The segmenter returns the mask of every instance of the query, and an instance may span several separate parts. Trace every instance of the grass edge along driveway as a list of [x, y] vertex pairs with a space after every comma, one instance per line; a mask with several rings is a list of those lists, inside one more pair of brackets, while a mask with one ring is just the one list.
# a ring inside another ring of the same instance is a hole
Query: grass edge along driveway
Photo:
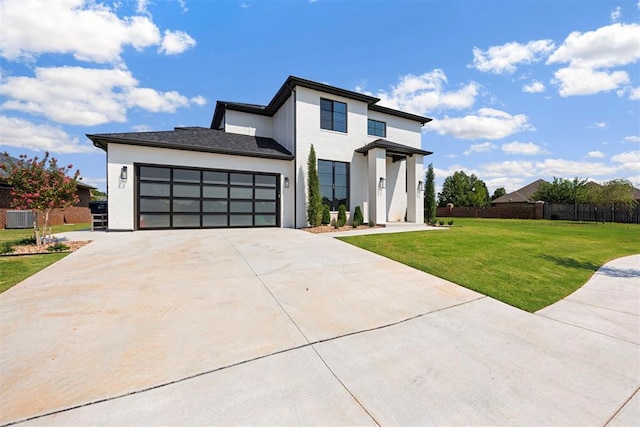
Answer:
[[[4, 292], [32, 275], [65, 257], [69, 253], [52, 253], [50, 254], [0, 257], [0, 293]], [[9, 242], [16, 242], [25, 238], [33, 237], [33, 229], [2, 229], [0, 232], [0, 243]], [[90, 229], [90, 223], [76, 224], [53, 226], [53, 235], [64, 232]]]
[[529, 312], [535, 312], [567, 296], [586, 283], [596, 270], [609, 261], [621, 257], [640, 253], [640, 224], [599, 223], [539, 220], [514, 220], [454, 218], [454, 226], [443, 232], [424, 231], [401, 233], [340, 237], [341, 240], [476, 291]]

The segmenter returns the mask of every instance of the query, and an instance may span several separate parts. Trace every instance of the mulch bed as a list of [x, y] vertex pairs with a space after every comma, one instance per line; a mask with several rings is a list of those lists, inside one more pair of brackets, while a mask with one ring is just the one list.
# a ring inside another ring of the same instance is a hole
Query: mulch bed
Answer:
[[338, 228], [330, 225], [324, 225], [316, 227], [304, 227], [300, 229], [314, 234], [335, 232], [360, 230], [374, 228], [384, 228], [381, 226], [377, 226], [371, 227], [368, 225], [361, 225], [356, 228], [352, 226], [348, 225]]
[[90, 243], [92, 241], [65, 241], [63, 242], [59, 242], [70, 248], [68, 250], [60, 251], [48, 251], [47, 248], [56, 244], [56, 242], [46, 243], [42, 247], [38, 247], [34, 244], [32, 245], [17, 245], [13, 246], [13, 252], [5, 254], [0, 255], [1, 256], [11, 256], [30, 255], [41, 254], [62, 253], [66, 253], [73, 252], [78, 249]]

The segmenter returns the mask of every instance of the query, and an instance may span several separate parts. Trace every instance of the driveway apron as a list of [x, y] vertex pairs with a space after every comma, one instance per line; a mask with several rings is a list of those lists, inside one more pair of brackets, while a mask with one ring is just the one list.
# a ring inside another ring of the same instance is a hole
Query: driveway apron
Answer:
[[[616, 290], [623, 297], [610, 299], [601, 310], [619, 309], [630, 317], [615, 321], [618, 329], [591, 322], [585, 313], [562, 319], [558, 309], [531, 315], [451, 283], [331, 238], [288, 229], [163, 231], [108, 234], [0, 295], [0, 424], [45, 425], [110, 425], [303, 424], [307, 425], [432, 424], [620, 424], [637, 419], [639, 377], [638, 306], [621, 302], [638, 289], [638, 257], [617, 268], [627, 281]], [[604, 278], [612, 283], [617, 279], [611, 275]]]

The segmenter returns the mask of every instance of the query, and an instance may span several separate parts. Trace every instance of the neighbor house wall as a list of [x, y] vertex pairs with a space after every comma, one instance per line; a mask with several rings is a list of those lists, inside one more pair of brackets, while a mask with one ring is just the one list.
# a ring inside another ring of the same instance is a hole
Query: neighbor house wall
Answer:
[[[110, 143], [108, 149], [107, 160], [108, 192], [109, 196], [108, 209], [109, 230], [134, 230], [136, 214], [136, 187], [134, 167], [136, 163], [216, 169], [274, 173], [281, 175], [281, 210], [281, 224], [285, 227], [293, 227], [293, 188], [284, 188], [283, 178], [293, 175], [292, 161], [188, 151], [184, 150], [175, 150]], [[129, 175], [126, 181], [120, 180], [120, 171], [123, 165], [128, 167]]]

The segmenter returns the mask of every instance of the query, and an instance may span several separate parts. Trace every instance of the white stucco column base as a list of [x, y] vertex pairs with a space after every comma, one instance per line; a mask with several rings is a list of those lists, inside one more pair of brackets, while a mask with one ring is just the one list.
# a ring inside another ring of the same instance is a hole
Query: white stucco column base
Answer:
[[424, 186], [423, 167], [423, 155], [415, 154], [407, 159], [407, 222], [416, 223], [422, 223], [424, 219], [423, 208], [423, 200], [424, 192], [418, 189], [418, 181], [423, 181]]
[[373, 221], [377, 224], [386, 224], [387, 220], [386, 203], [386, 189], [379, 186], [379, 181], [382, 176], [386, 181], [386, 150], [383, 148], [374, 148], [368, 151], [368, 171], [369, 193], [369, 221]]

